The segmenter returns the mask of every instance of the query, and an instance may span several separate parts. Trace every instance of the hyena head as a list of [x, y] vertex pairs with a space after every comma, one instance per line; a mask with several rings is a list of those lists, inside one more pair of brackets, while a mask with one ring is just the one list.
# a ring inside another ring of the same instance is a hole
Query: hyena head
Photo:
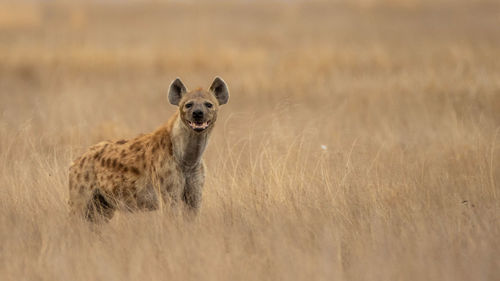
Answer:
[[169, 102], [174, 105], [178, 105], [181, 120], [186, 126], [196, 132], [201, 133], [213, 126], [217, 118], [217, 113], [220, 105], [227, 104], [229, 97], [229, 92], [226, 84], [221, 78], [216, 77], [213, 82], [208, 91], [200, 88], [190, 92], [178, 77], [170, 85], [168, 96]]

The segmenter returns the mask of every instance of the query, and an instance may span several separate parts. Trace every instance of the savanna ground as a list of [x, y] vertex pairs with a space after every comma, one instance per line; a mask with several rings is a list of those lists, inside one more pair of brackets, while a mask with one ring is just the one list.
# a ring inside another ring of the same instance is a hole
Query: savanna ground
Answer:
[[[499, 280], [500, 268], [500, 4], [496, 1], [372, 1], [323, 3], [162, 3], [148, 4], [141, 2], [95, 4], [70, 4], [66, 2], [24, 2], [0, 4], [0, 280]], [[108, 224], [93, 230], [85, 223], [68, 218], [67, 172], [69, 163], [90, 145], [105, 139], [119, 139], [154, 130], [177, 109], [166, 101], [168, 83], [178, 75], [191, 87], [208, 86], [216, 74], [227, 80], [231, 93], [230, 103], [223, 108], [205, 157], [209, 170], [201, 213], [194, 222], [168, 211], [132, 214], [120, 213]]]

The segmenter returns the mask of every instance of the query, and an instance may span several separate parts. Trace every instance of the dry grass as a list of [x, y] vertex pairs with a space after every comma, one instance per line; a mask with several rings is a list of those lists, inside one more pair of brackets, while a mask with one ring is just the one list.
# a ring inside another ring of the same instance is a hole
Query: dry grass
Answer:
[[[138, 3], [73, 5], [32, 3], [0, 5], [0, 241], [0, 280], [498, 280], [500, 271], [500, 5], [494, 1], [373, 1], [325, 3], [155, 4]], [[67, 164], [90, 145], [104, 139], [127, 137], [152, 130], [167, 120], [176, 108], [167, 104], [166, 89], [173, 77], [180, 76], [192, 87], [208, 85], [217, 73], [228, 82], [232, 95], [223, 112], [205, 156], [209, 169], [201, 215], [192, 223], [168, 212], [121, 214], [94, 232], [85, 223], [68, 220]]]

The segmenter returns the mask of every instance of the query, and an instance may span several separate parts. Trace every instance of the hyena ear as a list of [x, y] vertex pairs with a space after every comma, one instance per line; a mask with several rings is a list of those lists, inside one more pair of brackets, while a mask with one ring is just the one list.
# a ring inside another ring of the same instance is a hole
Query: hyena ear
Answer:
[[212, 83], [210, 87], [210, 91], [212, 91], [217, 99], [219, 103], [219, 105], [222, 105], [227, 103], [229, 98], [229, 93], [228, 88], [225, 82], [220, 77], [216, 77]]
[[179, 105], [179, 103], [183, 96], [187, 91], [187, 89], [180, 79], [181, 78], [176, 78], [171, 84], [169, 88], [168, 97], [170, 103], [174, 105]]

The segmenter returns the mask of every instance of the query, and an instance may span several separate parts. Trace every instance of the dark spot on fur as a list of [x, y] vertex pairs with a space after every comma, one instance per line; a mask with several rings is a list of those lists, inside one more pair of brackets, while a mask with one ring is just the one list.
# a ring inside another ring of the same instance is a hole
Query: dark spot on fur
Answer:
[[115, 143], [122, 145], [120, 144], [123, 144], [127, 143], [127, 140], [120, 140]]
[[105, 160], [107, 159], [103, 158], [101, 160], [101, 165], [104, 166], [105, 166]]
[[163, 177], [159, 177], [161, 185], [162, 184], [163, 184], [165, 180]]
[[104, 151], [104, 149], [102, 149], [94, 155], [94, 159], [99, 159], [101, 158]]
[[166, 139], [165, 137], [161, 139], [160, 143], [163, 148], [167, 143], [167, 137]]
[[117, 168], [117, 169], [121, 171], [121, 169], [122, 171], [124, 167], [122, 163], [118, 163]]
[[122, 157], [126, 157], [127, 155], [126, 150], [122, 150], [120, 156]]
[[128, 167], [124, 167], [123, 170], [124, 172], [128, 172]]
[[81, 174], [77, 174], [77, 181], [80, 181]]
[[86, 179], [84, 180], [88, 182], [89, 180], [89, 174], [87, 171], [84, 178]]
[[109, 158], [107, 159], [106, 160], [106, 166], [109, 167], [110, 167], [111, 163], [111, 159]]
[[130, 170], [131, 172], [137, 175], [141, 174], [139, 173], [141, 172], [137, 169], [139, 168], [133, 167], [131, 167]]
[[130, 147], [130, 149], [136, 151], [140, 151], [142, 147], [141, 142], [139, 141], [137, 141], [133, 143]]
[[166, 144], [165, 146], [167, 147], [169, 155], [173, 155], [173, 151], [172, 144], [170, 138], [165, 138]]
[[112, 167], [115, 168], [117, 167], [117, 159], [113, 159]]

